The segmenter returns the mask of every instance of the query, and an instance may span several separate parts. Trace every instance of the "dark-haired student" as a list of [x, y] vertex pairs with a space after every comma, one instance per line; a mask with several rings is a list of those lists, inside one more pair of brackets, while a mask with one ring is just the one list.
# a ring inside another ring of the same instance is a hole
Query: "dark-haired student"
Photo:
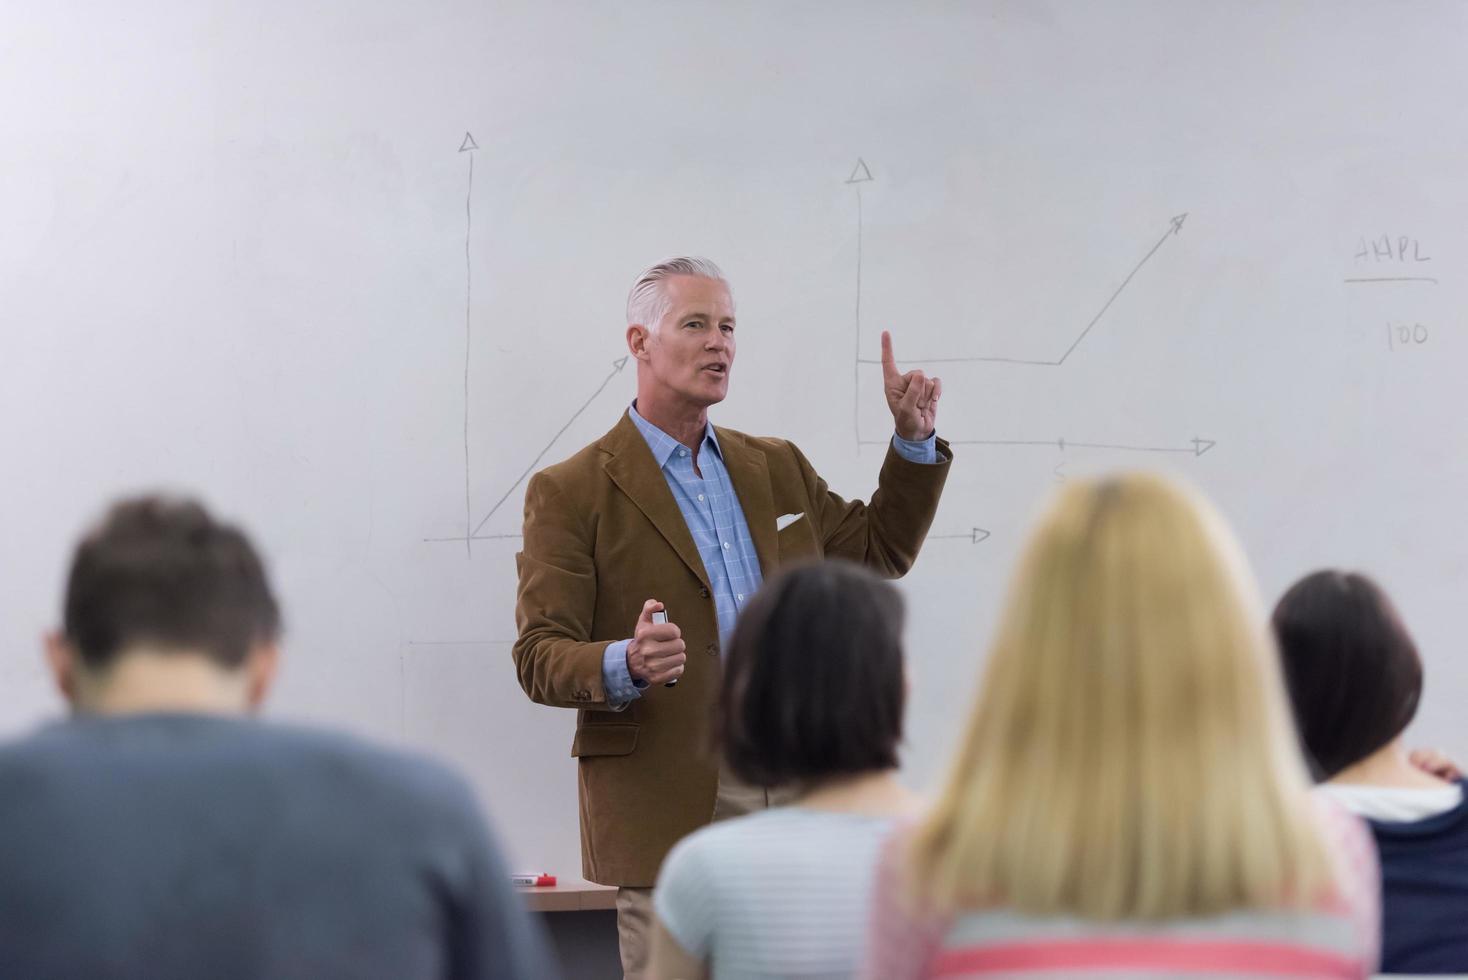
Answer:
[[903, 604], [895, 589], [857, 566], [835, 561], [783, 571], [753, 598], [734, 630], [715, 722], [715, 736], [729, 768], [743, 781], [794, 791], [792, 804], [717, 823], [683, 839], [664, 862], [653, 898], [657, 918], [649, 971], [654, 978], [842, 977], [854, 974], [862, 953], [872, 879], [880, 844], [898, 818], [915, 812], [917, 800], [894, 778], [906, 699], [902, 648]]
[[280, 614], [260, 558], [245, 535], [190, 502], [145, 497], [116, 505], [77, 547], [66, 588], [63, 631], [47, 639], [49, 660], [74, 717], [0, 748], [0, 977], [177, 980], [477, 978], [539, 978], [556, 975], [538, 928], [519, 907], [467, 785], [439, 765], [334, 734], [264, 724], [246, 717], [262, 703], [277, 668]]
[[[1405, 747], [1402, 734], [1416, 712], [1422, 689], [1422, 666], [1413, 639], [1387, 595], [1374, 581], [1360, 574], [1330, 570], [1313, 573], [1292, 586], [1281, 599], [1272, 615], [1300, 737], [1323, 792], [1366, 820], [1378, 844], [1383, 891], [1382, 970], [1387, 973], [1468, 973], [1468, 807], [1460, 774], [1446, 770], [1441, 761], [1416, 758]], [[1423, 769], [1432, 767], [1457, 779], [1443, 779]]]

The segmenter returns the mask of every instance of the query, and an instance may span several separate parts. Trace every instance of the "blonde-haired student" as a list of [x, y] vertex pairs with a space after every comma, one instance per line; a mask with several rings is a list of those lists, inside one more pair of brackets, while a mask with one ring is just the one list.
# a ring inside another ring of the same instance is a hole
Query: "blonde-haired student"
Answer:
[[1372, 972], [1378, 956], [1378, 873], [1370, 840], [1356, 818], [1313, 798], [1295, 742], [1271, 637], [1247, 564], [1226, 525], [1197, 493], [1160, 476], [1139, 473], [1066, 485], [1045, 513], [1024, 552], [992, 646], [979, 694], [945, 789], [929, 816], [889, 840], [879, 870], [866, 975], [884, 980], [914, 977], [1156, 975], [1361, 977]]

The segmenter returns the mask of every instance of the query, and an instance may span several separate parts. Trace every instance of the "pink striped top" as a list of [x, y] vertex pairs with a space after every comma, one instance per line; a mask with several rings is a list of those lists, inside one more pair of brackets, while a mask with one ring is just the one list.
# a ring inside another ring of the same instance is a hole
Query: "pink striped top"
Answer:
[[1252, 978], [1364, 978], [1375, 970], [1379, 954], [1379, 873], [1373, 843], [1361, 822], [1333, 804], [1320, 806], [1322, 831], [1338, 864], [1338, 891], [1332, 900], [1313, 909], [1244, 909], [1207, 919], [1186, 919], [1163, 923], [1101, 923], [1071, 918], [1037, 918], [1002, 909], [971, 910], [946, 918], [915, 918], [903, 904], [900, 859], [910, 828], [897, 832], [886, 845], [877, 876], [864, 977], [870, 980], [914, 980], [918, 978], [1021, 977], [1030, 980], [1078, 976]]

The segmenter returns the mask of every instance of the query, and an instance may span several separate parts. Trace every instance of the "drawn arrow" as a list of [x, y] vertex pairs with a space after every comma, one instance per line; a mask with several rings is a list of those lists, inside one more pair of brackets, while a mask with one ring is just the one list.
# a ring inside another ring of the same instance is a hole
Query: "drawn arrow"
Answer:
[[928, 535], [926, 540], [966, 540], [973, 544], [977, 544], [989, 538], [992, 532], [974, 526], [969, 533], [955, 534]]
[[[1138, 273], [1169, 239], [1179, 234], [1188, 216], [1186, 212], [1173, 216], [1169, 222], [1169, 228], [1131, 270], [1085, 327], [1058, 359], [1043, 360], [988, 356], [941, 358], [917, 358], [900, 362], [929, 364], [944, 363], [1003, 363], [1050, 367], [1059, 367], [1065, 362], [1102, 318]], [[874, 359], [864, 359], [861, 363], [881, 363]]]
[[433, 543], [462, 542], [466, 540], [473, 541], [500, 540], [520, 540], [523, 536], [520, 532], [511, 534], [481, 534], [470, 537], [459, 535], [448, 537], [424, 538], [424, 542]]
[[[1191, 439], [1188, 447], [1101, 443], [1073, 441], [1060, 437], [1055, 439], [1041, 440], [959, 439], [947, 440], [950, 445], [967, 445], [1009, 447], [1053, 447], [1063, 452], [1068, 449], [1084, 449], [1179, 454], [1201, 456], [1216, 446], [1216, 441], [1199, 438]], [[891, 440], [863, 440], [860, 445], [886, 446]]]
[[857, 233], [854, 326], [854, 344], [855, 358], [853, 384], [853, 430], [859, 447], [861, 441], [859, 400], [861, 365], [861, 308], [863, 231], [862, 184], [873, 180], [870, 170], [862, 158], [858, 157], [850, 176], [844, 183], [855, 186], [857, 206]]
[[484, 538], [505, 537], [500, 535], [490, 535], [480, 536], [479, 532], [524, 480], [535, 471], [538, 464], [562, 436], [625, 367], [630, 358], [629, 354], [613, 362], [613, 368], [591, 395], [581, 405], [543, 448], [514, 482], [494, 504], [482, 520], [469, 532], [468, 537], [475, 540]]
[[1184, 212], [1171, 218], [1169, 231], [1165, 232], [1130, 272], [1080, 334], [1060, 358], [1059, 363], [1063, 364], [1120, 295], [1140, 270], [1167, 241], [1179, 233], [1188, 215]]
[[465, 206], [466, 220], [465, 252], [466, 282], [464, 389], [463, 428], [465, 479], [465, 534], [466, 553], [472, 558], [472, 532], [469, 528], [471, 517], [470, 428], [470, 362], [472, 334], [472, 271], [470, 250], [472, 223], [472, 192], [474, 169], [474, 155], [472, 151], [479, 148], [467, 130], [458, 152], [469, 152], [468, 181]]

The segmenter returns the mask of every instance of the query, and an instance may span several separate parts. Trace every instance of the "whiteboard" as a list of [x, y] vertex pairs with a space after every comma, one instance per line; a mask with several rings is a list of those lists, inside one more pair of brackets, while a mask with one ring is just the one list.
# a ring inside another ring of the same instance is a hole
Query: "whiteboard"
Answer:
[[913, 684], [905, 774], [916, 787], [933, 787], [966, 711], [1010, 567], [1040, 500], [1060, 481], [1100, 469], [1160, 465], [1203, 486], [1239, 530], [1269, 600], [1300, 573], [1330, 563], [1368, 570], [1396, 596], [1425, 653], [1428, 691], [1412, 738], [1468, 757], [1468, 727], [1455, 707], [1468, 684], [1458, 618], [1468, 586], [1468, 421], [1464, 391], [1468, 32], [1463, 3], [462, 3], [56, 2], [7, 4], [0, 19], [0, 439], [7, 465], [0, 486], [0, 728], [18, 733], [60, 710], [40, 667], [37, 635], [57, 618], [61, 578], [74, 536], [112, 495], [155, 486], [192, 491], [251, 529], [267, 553], [288, 614], [287, 660], [272, 715], [327, 723], [445, 755], [470, 775], [520, 866], [572, 876], [579, 870], [571, 712], [532, 705], [518, 688], [509, 658], [523, 473], [567, 456], [611, 427], [633, 393], [620, 311], [636, 272], [669, 253], [707, 254], [728, 271], [739, 308], [740, 353], [718, 424], [793, 439], [841, 493], [870, 494], [890, 427], [874, 362], [880, 329], [892, 329], [899, 357], [944, 377], [940, 429], [957, 456], [932, 536], [907, 580]]

